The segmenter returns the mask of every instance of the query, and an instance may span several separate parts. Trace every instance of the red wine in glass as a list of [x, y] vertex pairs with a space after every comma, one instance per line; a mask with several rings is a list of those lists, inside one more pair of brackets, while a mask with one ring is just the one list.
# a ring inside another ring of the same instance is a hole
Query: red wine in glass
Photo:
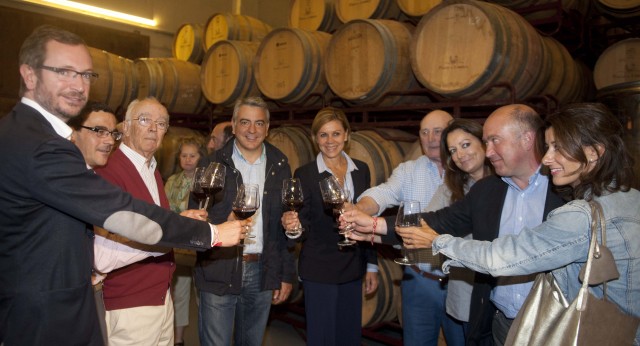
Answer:
[[193, 196], [196, 201], [196, 202], [201, 203], [207, 198], [207, 193], [206, 193], [202, 191], [192, 191]]
[[[332, 208], [334, 216], [337, 220], [344, 211], [344, 203], [350, 200], [349, 196], [334, 176], [331, 176], [320, 181], [319, 184], [323, 200], [327, 206]], [[344, 230], [340, 230], [339, 233], [344, 235], [345, 239], [338, 242], [338, 246], [342, 247], [345, 246], [353, 246], [356, 242], [348, 238], [348, 234], [351, 230], [348, 225]]]
[[205, 199], [207, 197], [213, 198], [212, 197], [223, 189], [220, 187], [215, 186], [213, 187], [210, 186], [206, 187], [202, 187], [202, 189], [204, 192]]
[[223, 188], [225, 180], [226, 170], [225, 166], [217, 162], [212, 162], [206, 169], [203, 179], [202, 188], [206, 194], [206, 199], [204, 204], [204, 208], [207, 209], [208, 207], [209, 201], [213, 201], [213, 196]]
[[191, 194], [196, 202], [198, 202], [199, 206], [198, 208], [201, 209], [203, 208], [202, 202], [205, 201], [207, 196], [205, 192], [203, 191], [202, 186], [204, 179], [206, 169], [203, 167], [197, 167], [195, 170], [193, 180], [191, 184], [190, 189]]
[[233, 212], [236, 217], [240, 220], [245, 220], [254, 215], [256, 211], [255, 207], [251, 209], [241, 208], [232, 208]]
[[285, 201], [285, 205], [289, 208], [290, 211], [294, 211], [297, 212], [302, 208], [304, 202], [293, 199], [294, 200], [291, 200]]
[[[244, 220], [254, 215], [260, 206], [260, 192], [258, 184], [241, 184], [238, 190], [232, 206], [232, 210], [235, 216], [240, 220]], [[255, 238], [255, 236], [249, 233], [250, 228], [249, 228], [246, 235], [247, 238]]]

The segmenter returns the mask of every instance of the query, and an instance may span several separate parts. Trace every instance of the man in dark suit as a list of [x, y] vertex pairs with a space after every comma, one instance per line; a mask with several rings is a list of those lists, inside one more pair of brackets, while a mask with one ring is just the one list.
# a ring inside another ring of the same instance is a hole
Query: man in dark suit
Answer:
[[70, 140], [72, 131], [66, 122], [77, 115], [86, 104], [91, 81], [99, 77], [92, 70], [91, 57], [82, 39], [76, 35], [50, 26], [44, 26], [36, 29], [25, 41], [20, 51], [21, 101], [12, 111], [0, 120], [0, 182], [0, 272], [0, 342], [6, 346], [19, 345], [98, 345], [102, 343], [91, 284], [93, 233], [87, 229], [87, 224], [97, 225], [141, 243], [205, 249], [215, 244], [230, 246], [238, 243], [244, 223], [239, 222], [227, 223], [217, 227], [200, 221], [188, 219], [135, 199], [108, 183], [88, 169], [81, 153]]
[[[471, 232], [474, 240], [492, 240], [503, 234], [518, 234], [523, 227], [534, 227], [543, 222], [550, 211], [563, 205], [563, 200], [553, 192], [547, 176], [540, 174], [540, 165], [543, 152], [542, 121], [536, 112], [528, 106], [515, 104], [499, 108], [490, 115], [483, 126], [483, 138], [487, 146], [486, 155], [493, 165], [498, 176], [489, 176], [477, 182], [464, 199], [436, 212], [422, 214], [423, 219], [438, 233], [465, 236]], [[471, 298], [469, 330], [466, 336], [467, 345], [502, 345], [512, 321], [528, 294], [535, 276], [495, 278], [482, 274], [476, 274]], [[392, 219], [377, 223], [377, 233], [383, 235], [381, 241], [387, 243], [398, 243]], [[372, 230], [372, 222], [368, 216], [354, 215], [345, 215], [344, 222], [357, 222], [357, 229], [369, 237]], [[404, 239], [410, 245], [412, 239]]]

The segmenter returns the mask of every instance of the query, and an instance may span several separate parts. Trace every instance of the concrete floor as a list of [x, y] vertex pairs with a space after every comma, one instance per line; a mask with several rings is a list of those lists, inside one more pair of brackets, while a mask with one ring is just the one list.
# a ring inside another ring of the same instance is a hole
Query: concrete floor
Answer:
[[[303, 308], [298, 306], [291, 309], [280, 307], [272, 308], [271, 317], [268, 324], [263, 342], [263, 346], [302, 346], [306, 345], [303, 328], [304, 324]], [[190, 316], [190, 325], [186, 328], [184, 340], [186, 346], [200, 346], [198, 335], [197, 326], [198, 315], [195, 295], [195, 289], [193, 289], [191, 296], [189, 316]], [[396, 340], [396, 343], [387, 343], [364, 337], [361, 345], [371, 346], [394, 345], [401, 345], [401, 329], [393, 328], [383, 328], [378, 332], [385, 337]]]

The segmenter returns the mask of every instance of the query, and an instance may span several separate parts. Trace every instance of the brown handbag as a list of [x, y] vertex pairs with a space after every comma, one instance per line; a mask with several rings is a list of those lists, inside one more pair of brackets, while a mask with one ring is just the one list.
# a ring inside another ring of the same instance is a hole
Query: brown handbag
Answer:
[[[601, 205], [596, 201], [590, 201], [592, 219], [591, 226], [591, 237], [588, 258], [580, 273], [582, 285], [577, 297], [569, 304], [557, 284], [552, 273], [541, 273], [537, 276], [531, 291], [513, 322], [504, 345], [550, 346], [585, 345], [633, 345], [640, 319], [623, 313], [617, 305], [607, 300], [606, 293], [606, 282], [620, 277], [611, 252], [606, 247], [606, 236], [605, 221]], [[588, 291], [589, 284], [594, 285], [603, 284], [604, 298], [599, 300]], [[597, 237], [598, 228], [602, 236], [602, 245], [598, 244]]]

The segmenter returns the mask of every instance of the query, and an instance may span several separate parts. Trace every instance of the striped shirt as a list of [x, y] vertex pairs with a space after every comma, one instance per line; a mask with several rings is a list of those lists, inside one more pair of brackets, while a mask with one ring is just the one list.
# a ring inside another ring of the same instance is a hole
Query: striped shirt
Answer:
[[[443, 183], [443, 178], [440, 174], [438, 166], [427, 157], [423, 155], [417, 159], [404, 162], [396, 167], [386, 182], [365, 191], [358, 199], [358, 201], [366, 196], [371, 197], [379, 206], [378, 216], [386, 209], [399, 205], [401, 201], [412, 200], [419, 201], [421, 208], [426, 208], [440, 185]], [[433, 273], [439, 276], [444, 276], [440, 268], [438, 259], [432, 257], [424, 262], [418, 264], [419, 268], [424, 271]]]

